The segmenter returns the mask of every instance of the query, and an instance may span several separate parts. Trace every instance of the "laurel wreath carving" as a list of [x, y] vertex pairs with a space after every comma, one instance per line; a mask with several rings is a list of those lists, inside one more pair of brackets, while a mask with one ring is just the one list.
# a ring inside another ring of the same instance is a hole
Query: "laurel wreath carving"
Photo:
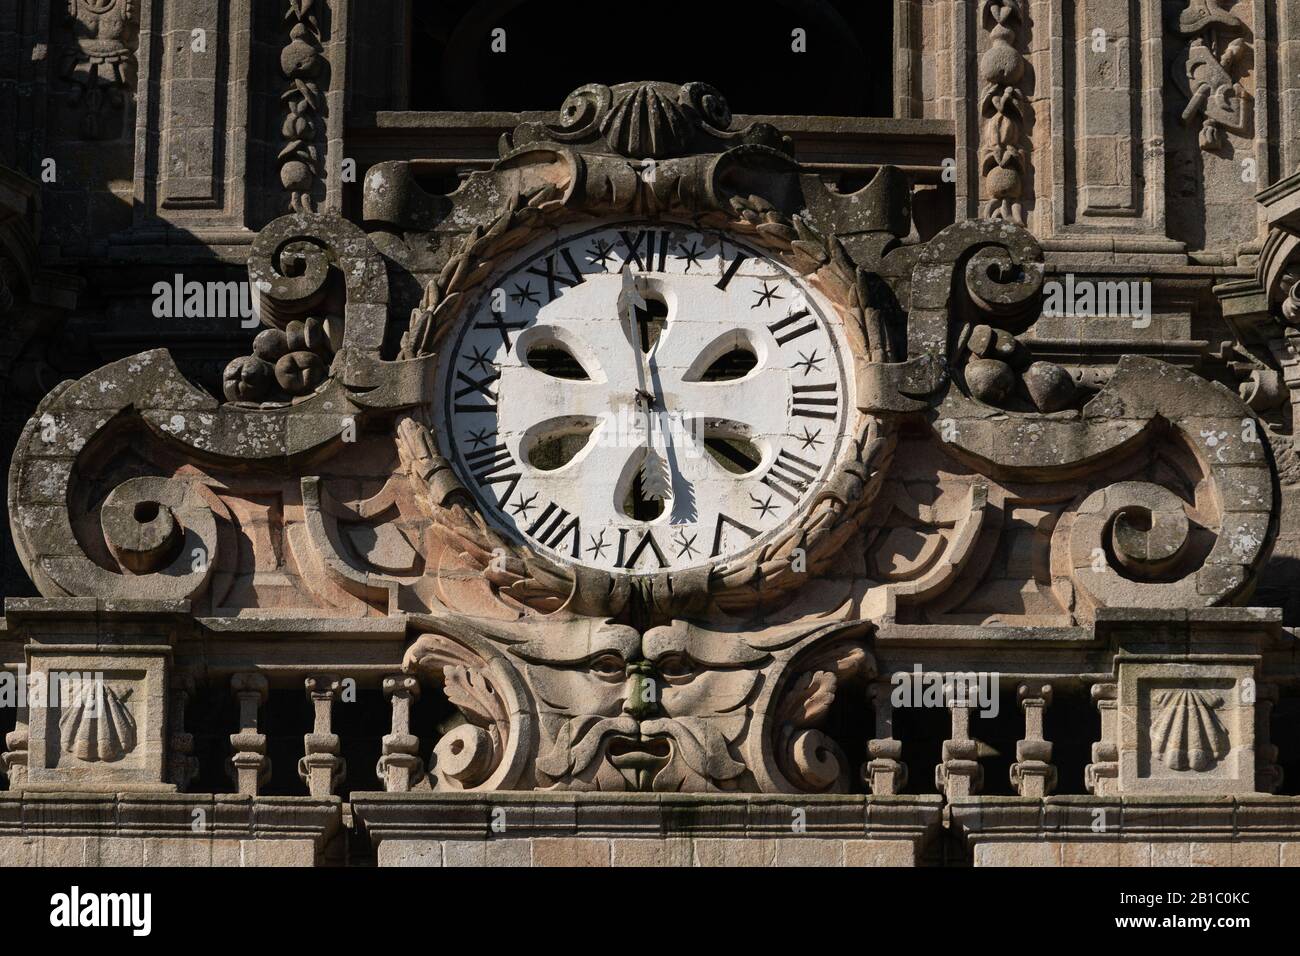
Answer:
[[[858, 532], [892, 455], [892, 430], [876, 419], [868, 419], [850, 439], [854, 445], [803, 516], [770, 542], [712, 570], [709, 592], [721, 607], [732, 610], [782, 601], [834, 562], [845, 543]], [[562, 606], [573, 589], [573, 571], [498, 533], [486, 523], [433, 440], [428, 422], [407, 417], [399, 428], [404, 458], [430, 491], [431, 517], [463, 548], [463, 554], [503, 594], [537, 610], [552, 611]], [[787, 215], [759, 195], [730, 198], [730, 211], [716, 210], [694, 218], [700, 227], [732, 233], [773, 254], [844, 309], [850, 320], [844, 323], [852, 352], [879, 361], [886, 357], [881, 314], [871, 296], [871, 273], [856, 266], [838, 239], [823, 237], [798, 215]], [[516, 196], [486, 227], [476, 226], [467, 233], [425, 292], [401, 341], [400, 357], [415, 358], [435, 354], [472, 290], [503, 264], [503, 255], [528, 243], [540, 228], [599, 214], [566, 208], [562, 187], [550, 183]]]

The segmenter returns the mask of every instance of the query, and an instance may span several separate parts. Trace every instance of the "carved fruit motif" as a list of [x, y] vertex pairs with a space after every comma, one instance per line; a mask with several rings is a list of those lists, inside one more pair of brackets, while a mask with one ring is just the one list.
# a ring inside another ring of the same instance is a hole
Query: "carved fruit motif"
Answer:
[[1009, 365], [997, 359], [972, 359], [968, 364], [965, 371], [966, 381], [972, 395], [979, 400], [987, 404], [996, 405], [1006, 397], [1014, 385], [1015, 377]]

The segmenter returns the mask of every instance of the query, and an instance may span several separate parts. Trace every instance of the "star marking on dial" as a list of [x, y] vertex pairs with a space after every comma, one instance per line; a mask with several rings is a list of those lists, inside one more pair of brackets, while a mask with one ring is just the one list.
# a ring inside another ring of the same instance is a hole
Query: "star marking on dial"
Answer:
[[815, 449], [818, 445], [823, 444], [823, 440], [819, 439], [822, 429], [819, 428], [815, 431], [811, 431], [808, 426], [804, 426], [804, 435], [790, 435], [801, 443], [801, 450]]
[[684, 243], [679, 244], [680, 254], [676, 254], [675, 258], [685, 260], [686, 263], [684, 271], [688, 273], [693, 265], [700, 266], [699, 258], [703, 253], [702, 249], [697, 248], [697, 243], [692, 242], [689, 247]]
[[762, 291], [755, 290], [755, 293], [758, 297], [757, 301], [751, 306], [751, 309], [766, 305], [771, 305], [773, 300], [784, 300], [783, 296], [777, 294], [780, 285], [771, 284], [764, 281]]
[[589, 536], [591, 540], [591, 545], [586, 549], [588, 553], [593, 554], [596, 559], [600, 559], [603, 555], [603, 551], [608, 548], [612, 547], [612, 543], [604, 541], [605, 531], [601, 530], [599, 537], [595, 536]]
[[467, 357], [470, 361], [470, 369], [481, 368], [484, 372], [488, 372], [495, 367], [495, 363], [491, 361], [490, 354], [486, 348], [471, 347], [471, 355]]
[[763, 501], [752, 493], [748, 496], [756, 503], [751, 509], [760, 512], [760, 517], [766, 517], [769, 513], [776, 514], [780, 506], [772, 505], [772, 500], [770, 495]]
[[516, 283], [515, 286], [516, 291], [509, 296], [517, 305], [521, 305], [526, 302], [540, 305], [540, 299], [537, 298], [537, 293], [532, 290], [530, 281], [523, 284]]
[[805, 378], [814, 370], [819, 370], [825, 359], [818, 356], [817, 350], [815, 349], [808, 355], [801, 351], [798, 353], [801, 360], [793, 364], [793, 369], [802, 369]]
[[614, 243], [601, 240], [596, 240], [593, 246], [588, 249], [587, 257], [590, 264], [599, 264], [603, 270], [608, 270], [608, 261], [613, 257]]
[[687, 539], [684, 530], [679, 530], [677, 536], [673, 538], [673, 543], [679, 546], [677, 557], [685, 557], [689, 558], [693, 556], [696, 550], [694, 543], [699, 535], [694, 535]]
[[519, 502], [512, 507], [513, 514], [522, 515], [523, 521], [528, 521], [529, 517], [528, 512], [534, 507], [533, 503], [540, 494], [536, 492], [525, 499], [521, 493]]
[[492, 437], [495, 437], [496, 432], [485, 428], [478, 431], [471, 431], [468, 436], [472, 448], [486, 447]]

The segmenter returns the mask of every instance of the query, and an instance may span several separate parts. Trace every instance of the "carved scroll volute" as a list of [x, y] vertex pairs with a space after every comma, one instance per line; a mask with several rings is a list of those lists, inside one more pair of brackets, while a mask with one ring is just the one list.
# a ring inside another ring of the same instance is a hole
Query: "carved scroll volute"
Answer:
[[279, 218], [259, 232], [249, 258], [249, 279], [253, 290], [255, 314], [267, 328], [255, 338], [253, 354], [234, 359], [226, 369], [223, 385], [227, 401], [284, 403], [318, 392], [334, 370], [337, 358], [360, 355], [378, 357], [387, 322], [387, 274], [381, 258], [362, 230], [337, 216], [297, 214]]
[[521, 679], [501, 653], [477, 636], [452, 637], [442, 633], [424, 633], [408, 649], [403, 660], [402, 671], [441, 688], [450, 703], [457, 708], [459, 718], [434, 745], [429, 775], [434, 790], [507, 790], [516, 787], [534, 745], [533, 710]]
[[[877, 662], [867, 647], [865, 635], [846, 636], [842, 627], [825, 636], [815, 637], [781, 657], [783, 661], [767, 671], [765, 695], [755, 704], [756, 724], [749, 736], [749, 765], [762, 792], [813, 793], [848, 792], [857, 769], [851, 765], [840, 747], [824, 730], [831, 710], [840, 694], [860, 694], [866, 699], [869, 681], [878, 674]], [[872, 727], [864, 724], [860, 733], [864, 741], [871, 736]], [[865, 624], [852, 630], [862, 632], [869, 628]]]
[[[81, 498], [71, 495], [77, 451], [58, 449], [71, 438], [59, 431], [65, 417], [39, 413], [29, 424], [13, 464], [10, 505], [15, 547], [38, 588], [47, 596], [94, 596], [113, 600], [146, 594], [156, 600], [192, 600], [206, 588], [219, 555], [215, 513], [223, 507], [198, 479], [142, 477], [121, 482], [104, 500], [97, 513], [86, 513], [74, 528], [72, 502]], [[26, 457], [20, 449], [37, 445], [60, 457]], [[19, 494], [19, 484], [30, 491], [36, 475], [45, 475], [46, 486], [39, 493]], [[106, 550], [108, 557], [93, 561], [81, 543], [84, 539], [96, 555]], [[95, 546], [87, 539], [96, 534], [102, 535], [102, 546]], [[43, 421], [51, 442], [41, 439]]]
[[906, 358], [901, 362], [859, 361], [859, 406], [882, 413], [920, 411], [938, 404], [951, 392], [952, 376], [977, 325], [987, 325], [1002, 330], [1008, 337], [1023, 330], [1039, 313], [1044, 276], [1044, 260], [1041, 247], [1029, 232], [1009, 223], [976, 220], [950, 225], [926, 244], [913, 271]]
[[1191, 495], [1187, 501], [1153, 484], [1129, 482], [1088, 493], [1055, 528], [1053, 578], [1059, 597], [1081, 620], [1090, 620], [1096, 606], [1188, 607], [1226, 604], [1247, 591], [1272, 546], [1273, 477], [1262, 426], [1238, 396], [1193, 373], [1144, 356], [1124, 355], [1103, 386], [1077, 387], [1063, 368], [1034, 360], [1028, 331], [1041, 313], [1044, 268], [1042, 250], [1028, 231], [1008, 223], [966, 222], [947, 228], [927, 245], [914, 270], [906, 362], [863, 365], [860, 404], [875, 412], [927, 412], [936, 443], [982, 476], [1032, 482], [1075, 481], [1152, 443], [1169, 442], [1169, 453], [1181, 463]]

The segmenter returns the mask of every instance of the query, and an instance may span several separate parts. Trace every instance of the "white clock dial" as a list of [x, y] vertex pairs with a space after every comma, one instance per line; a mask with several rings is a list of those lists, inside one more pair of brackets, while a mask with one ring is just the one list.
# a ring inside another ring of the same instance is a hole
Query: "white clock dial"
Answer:
[[488, 518], [519, 539], [559, 560], [624, 573], [649, 573], [711, 565], [757, 546], [800, 514], [837, 457], [853, 401], [839, 320], [831, 305], [780, 263], [724, 234], [674, 224], [639, 221], [564, 233], [526, 252], [514, 266], [490, 282], [441, 356], [439, 407], [443, 450]]

